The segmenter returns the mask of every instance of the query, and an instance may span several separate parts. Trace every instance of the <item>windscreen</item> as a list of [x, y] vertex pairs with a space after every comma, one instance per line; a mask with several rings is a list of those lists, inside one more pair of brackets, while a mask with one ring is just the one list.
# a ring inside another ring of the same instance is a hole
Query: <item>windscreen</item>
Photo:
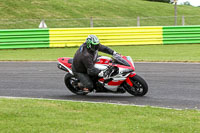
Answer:
[[124, 59], [120, 56], [115, 56], [114, 58], [117, 63], [118, 61], [118, 63], [126, 66], [130, 66], [130, 64]]

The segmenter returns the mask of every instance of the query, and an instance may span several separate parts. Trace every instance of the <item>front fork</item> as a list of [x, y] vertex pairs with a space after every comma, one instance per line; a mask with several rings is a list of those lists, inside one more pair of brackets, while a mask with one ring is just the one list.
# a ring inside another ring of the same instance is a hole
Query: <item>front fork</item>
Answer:
[[133, 84], [130, 79], [130, 78], [135, 76], [137, 74], [135, 73], [131, 73], [126, 79], [126, 83], [131, 86], [133, 86]]

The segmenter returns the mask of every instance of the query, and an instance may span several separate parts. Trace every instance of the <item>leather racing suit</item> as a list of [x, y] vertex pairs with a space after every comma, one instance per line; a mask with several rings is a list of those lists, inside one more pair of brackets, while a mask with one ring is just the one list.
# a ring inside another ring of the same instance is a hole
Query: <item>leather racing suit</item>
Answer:
[[87, 44], [85, 43], [83, 43], [76, 52], [74, 56], [73, 61], [72, 70], [75, 76], [83, 85], [85, 87], [91, 90], [93, 87], [93, 81], [91, 79], [92, 77], [96, 76], [102, 71], [94, 67], [94, 65], [98, 56], [98, 51], [100, 51], [108, 54], [113, 55], [113, 50], [101, 44], [99, 44], [99, 49], [94, 52], [87, 48]]

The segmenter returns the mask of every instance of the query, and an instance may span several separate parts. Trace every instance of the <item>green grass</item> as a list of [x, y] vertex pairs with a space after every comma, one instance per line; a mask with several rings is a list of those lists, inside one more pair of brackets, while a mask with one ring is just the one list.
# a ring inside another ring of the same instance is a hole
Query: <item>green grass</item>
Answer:
[[3, 133], [162, 133], [200, 133], [200, 112], [196, 110], [182, 110], [164, 109], [149, 107], [123, 106], [121, 105], [115, 105], [99, 103], [98, 104], [92, 103], [85, 103], [64, 101], [42, 100], [20, 99], [8, 99], [0, 98], [0, 132]]
[[[112, 49], [123, 55], [130, 56], [132, 57], [134, 61], [162, 61], [166, 62], [170, 61], [175, 62], [173, 61], [190, 62], [200, 62], [200, 44], [183, 44], [179, 45], [155, 45], [135, 46], [115, 46], [109, 47]], [[76, 47], [74, 48], [53, 48], [33, 49], [20, 49], [12, 50], [14, 49], [4, 50], [0, 50], [0, 61], [51, 61], [55, 61], [60, 57], [73, 57], [73, 56], [78, 48]], [[107, 54], [100, 53], [100, 55], [105, 55]]]
[[[137, 26], [137, 17], [154, 17], [143, 20], [141, 19], [141, 25], [151, 25], [149, 26], [157, 25], [161, 25], [161, 26], [174, 24], [174, 5], [166, 3], [146, 1], [147, 0], [30, 0], [3, 0], [0, 4], [0, 17], [1, 15], [0, 24], [0, 29], [21, 28], [37, 28], [41, 20], [44, 19], [46, 20], [47, 26], [52, 28], [59, 27], [67, 28], [70, 27], [90, 27], [90, 17], [94, 17], [94, 27], [111, 26]], [[181, 25], [181, 19], [182, 15], [186, 16], [186, 25], [199, 25], [199, 16], [194, 17], [190, 17], [194, 15], [199, 15], [200, 9], [199, 7], [197, 7], [178, 5], [178, 24]], [[159, 16], [171, 16], [166, 18], [162, 17], [156, 18]], [[88, 18], [86, 19], [74, 19], [76, 18]], [[24, 20], [26, 19], [35, 19], [33, 20]], [[64, 20], [57, 20], [55, 19], [66, 19]]]

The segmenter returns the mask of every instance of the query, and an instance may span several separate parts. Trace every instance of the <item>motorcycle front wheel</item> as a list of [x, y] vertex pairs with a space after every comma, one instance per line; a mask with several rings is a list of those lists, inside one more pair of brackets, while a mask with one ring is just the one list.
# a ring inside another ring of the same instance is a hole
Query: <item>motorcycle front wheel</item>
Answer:
[[133, 86], [130, 86], [130, 85], [126, 83], [124, 84], [124, 88], [125, 88], [127, 92], [135, 96], [144, 96], [148, 91], [148, 86], [146, 82], [143, 78], [138, 75], [133, 76], [135, 77], [130, 77], [131, 83], [132, 81]]
[[74, 76], [69, 73], [68, 72], [65, 76], [64, 81], [67, 88], [73, 93], [77, 95], [86, 95], [89, 93], [82, 92], [80, 88], [76, 86], [77, 82], [77, 80]]

